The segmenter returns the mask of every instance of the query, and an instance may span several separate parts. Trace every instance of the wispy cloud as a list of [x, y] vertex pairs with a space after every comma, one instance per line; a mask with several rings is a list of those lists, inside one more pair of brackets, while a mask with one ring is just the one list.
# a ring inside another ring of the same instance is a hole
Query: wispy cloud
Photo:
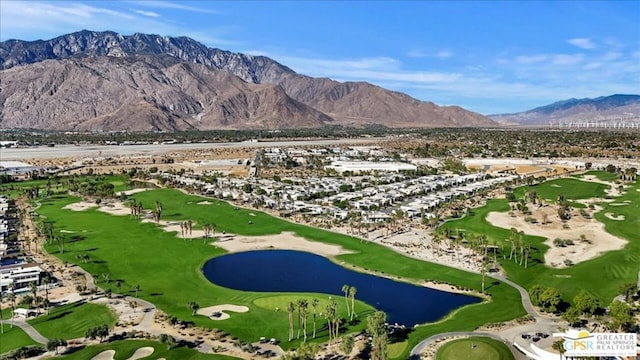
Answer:
[[412, 58], [429, 58], [448, 59], [454, 56], [454, 52], [448, 49], [444, 49], [434, 52], [429, 52], [419, 49], [413, 49], [406, 53], [406, 56]]
[[558, 55], [553, 55], [552, 60], [552, 64], [557, 65], [565, 66], [569, 66], [578, 64], [583, 61], [585, 55], [581, 54], [556, 54]]
[[138, 10], [132, 10], [136, 13], [144, 16], [151, 17], [160, 17], [161, 15], [155, 12], [150, 11]]
[[153, 0], [144, 0], [142, 1], [126, 1], [129, 3], [135, 4], [141, 6], [152, 8], [161, 9], [171, 9], [187, 11], [200, 13], [213, 14], [219, 14], [220, 12], [212, 9], [197, 7], [183, 4], [175, 2], [159, 1]]
[[596, 48], [596, 46], [590, 38], [574, 38], [567, 40], [568, 43], [577, 47], [588, 50]]
[[0, 23], [2, 27], [0, 34], [0, 41], [8, 39], [8, 36], [29, 40], [36, 40], [32, 35], [53, 37], [83, 29], [100, 31], [107, 30], [114, 30], [126, 35], [138, 32], [153, 33], [162, 35], [179, 36], [189, 36], [210, 46], [216, 46], [221, 47], [239, 43], [229, 38], [233, 36], [235, 30], [228, 27], [210, 27], [195, 29], [179, 23], [166, 16], [162, 16], [163, 12], [159, 10], [151, 11], [150, 5], [158, 5], [157, 8], [184, 8], [188, 11], [196, 11], [203, 12], [207, 9], [199, 9], [179, 4], [150, 1], [140, 1], [140, 5], [147, 5], [147, 8], [126, 8], [117, 10], [99, 6], [103, 2], [84, 3], [61, 1], [51, 2], [41, 1], [2, 0], [2, 6], [0, 13]]

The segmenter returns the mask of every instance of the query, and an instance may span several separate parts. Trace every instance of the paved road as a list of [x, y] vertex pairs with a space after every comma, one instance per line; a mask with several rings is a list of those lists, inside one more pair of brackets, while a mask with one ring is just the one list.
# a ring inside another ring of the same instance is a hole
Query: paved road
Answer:
[[373, 143], [386, 140], [382, 138], [362, 138], [360, 139], [342, 139], [314, 140], [247, 142], [219, 143], [168, 144], [129, 145], [125, 146], [107, 145], [58, 145], [54, 147], [3, 148], [1, 160], [6, 161], [12, 160], [23, 161], [30, 159], [46, 159], [70, 157], [75, 158], [81, 158], [103, 156], [136, 155], [144, 155], [159, 154], [182, 150], [203, 149], [232, 148], [290, 147], [315, 145], [328, 146], [333, 146], [341, 144], [362, 143]]
[[[34, 328], [23, 319], [14, 319], [13, 322], [14, 326], [18, 326], [28, 335], [35, 341], [42, 344], [46, 344], [49, 340], [43, 336]], [[5, 324], [11, 324], [11, 320], [1, 320]]]

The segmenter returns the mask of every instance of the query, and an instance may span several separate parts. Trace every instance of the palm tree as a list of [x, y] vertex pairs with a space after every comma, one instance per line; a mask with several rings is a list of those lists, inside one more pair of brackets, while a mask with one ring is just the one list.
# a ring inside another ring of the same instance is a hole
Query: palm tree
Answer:
[[298, 299], [297, 303], [298, 317], [298, 330], [296, 339], [299, 339], [302, 326], [302, 319], [303, 301], [305, 300], [301, 299]]
[[355, 314], [355, 296], [357, 292], [357, 288], [355, 286], [351, 286], [350, 288], [349, 286], [349, 295], [351, 299], [351, 307], [350, 320], [352, 321]]
[[563, 339], [558, 339], [560, 340], [556, 340], [552, 345], [553, 350], [557, 350], [560, 356], [560, 360], [564, 359], [563, 358], [563, 355], [565, 352], [564, 344], [565, 340]]
[[303, 331], [303, 343], [306, 342], [307, 338], [307, 330], [306, 332], [307, 326], [308, 306], [308, 300], [304, 299], [300, 301], [300, 307]]
[[342, 292], [344, 293], [344, 297], [347, 310], [348, 315], [350, 313], [348, 299], [349, 285], [345, 284], [342, 287]]
[[319, 303], [319, 299], [315, 298], [311, 301], [311, 305], [313, 309], [313, 338], [317, 337], [316, 336], [316, 319], [317, 307]]
[[[2, 317], [2, 311], [0, 311], [0, 334], [4, 334], [4, 323]], [[1, 304], [3, 300], [2, 297], [2, 291], [0, 291], [0, 304]]]
[[288, 306], [289, 326], [289, 340], [290, 342], [293, 338], [293, 315], [295, 311], [295, 304], [292, 302], [290, 302]]
[[482, 284], [482, 292], [484, 295], [485, 291], [485, 278], [486, 274], [489, 269], [489, 265], [488, 262], [483, 259], [481, 266]]
[[47, 314], [49, 313], [49, 306], [48, 291], [48, 287], [51, 282], [51, 277], [49, 273], [45, 273], [42, 279], [43, 284], [44, 282], [45, 288], [44, 286], [45, 292], [45, 303]]
[[135, 294], [136, 299], [138, 297], [138, 293], [140, 289], [140, 285], [139, 284], [135, 284], [133, 290], [134, 288]]
[[11, 304], [11, 308], [12, 312], [11, 313], [11, 328], [13, 328], [13, 313], [15, 310], [15, 302], [16, 298], [14, 293], [13, 292], [13, 285], [11, 284], [9, 288], [10, 290], [9, 294], [8, 295], [8, 300]]
[[194, 301], [190, 301], [189, 303], [188, 301], [187, 307], [192, 310], [192, 316], [195, 316], [197, 312], [200, 308], [199, 304]]
[[36, 313], [38, 313], [39, 303], [38, 305], [37, 291], [38, 289], [36, 283], [32, 281], [32, 282], [29, 283], [31, 293], [33, 294], [33, 301], [36, 309]]

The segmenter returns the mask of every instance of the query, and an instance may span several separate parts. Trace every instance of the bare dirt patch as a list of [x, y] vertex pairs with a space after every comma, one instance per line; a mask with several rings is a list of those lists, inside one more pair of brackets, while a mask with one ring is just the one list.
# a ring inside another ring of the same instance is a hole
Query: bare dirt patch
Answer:
[[154, 351], [154, 347], [144, 347], [136, 350], [134, 353], [128, 360], [135, 360], [147, 357], [151, 355]]
[[[557, 268], [563, 268], [568, 266], [565, 261], [575, 264], [594, 258], [605, 252], [622, 249], [628, 241], [605, 232], [604, 224], [594, 219], [585, 219], [576, 215], [566, 222], [567, 227], [553, 215], [555, 208], [548, 206], [533, 210], [533, 217], [541, 219], [542, 213], [546, 212], [551, 222], [546, 224], [534, 223], [528, 223], [523, 216], [510, 217], [508, 213], [498, 212], [492, 212], [488, 214], [487, 221], [495, 226], [507, 229], [514, 228], [527, 234], [548, 238], [544, 243], [550, 247], [544, 257], [546, 265]], [[554, 239], [572, 240], [574, 245], [569, 245], [565, 247], [554, 246]], [[581, 240], [583, 234], [587, 241]]]

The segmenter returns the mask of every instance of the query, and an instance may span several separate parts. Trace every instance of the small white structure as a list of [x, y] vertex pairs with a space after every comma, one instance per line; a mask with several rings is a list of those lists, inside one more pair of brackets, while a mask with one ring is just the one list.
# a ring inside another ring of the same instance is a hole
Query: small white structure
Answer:
[[358, 161], [334, 161], [331, 165], [325, 166], [325, 169], [333, 169], [341, 174], [346, 171], [350, 171], [356, 173], [371, 171], [390, 172], [411, 171], [417, 170], [417, 166], [411, 164], [399, 162], [380, 162]]

